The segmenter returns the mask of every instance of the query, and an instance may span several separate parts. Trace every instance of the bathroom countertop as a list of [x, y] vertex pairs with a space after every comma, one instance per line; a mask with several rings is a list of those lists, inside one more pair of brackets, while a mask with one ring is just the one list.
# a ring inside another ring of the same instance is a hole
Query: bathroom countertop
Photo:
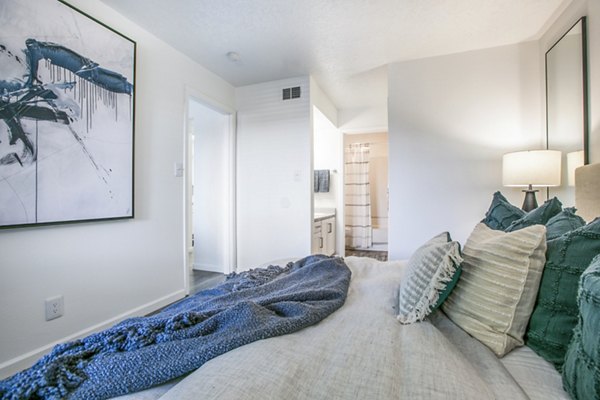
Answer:
[[331, 217], [335, 217], [335, 212], [329, 213], [320, 213], [318, 212], [314, 214], [314, 222], [317, 222], [322, 220], [327, 219]]

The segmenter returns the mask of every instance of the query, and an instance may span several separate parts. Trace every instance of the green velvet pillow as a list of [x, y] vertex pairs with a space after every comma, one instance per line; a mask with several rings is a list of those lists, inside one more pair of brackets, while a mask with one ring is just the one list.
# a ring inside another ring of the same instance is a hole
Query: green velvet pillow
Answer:
[[521, 218], [514, 221], [504, 230], [507, 232], [511, 232], [537, 224], [544, 225], [553, 217], [562, 211], [562, 204], [555, 196], [539, 207], [527, 213]]
[[592, 259], [600, 253], [600, 217], [586, 225], [547, 242], [546, 262], [535, 307], [531, 317], [527, 333], [527, 345], [533, 349], [536, 353], [555, 365], [556, 369], [561, 370], [566, 350], [571, 339], [577, 320], [578, 311], [576, 301], [579, 279], [584, 270], [588, 267]]
[[600, 399], [600, 254], [593, 259], [589, 267], [582, 274], [579, 286], [578, 299], [579, 313], [577, 325], [574, 330], [573, 338], [567, 350], [563, 371], [563, 386], [573, 399]]
[[496, 230], [504, 230], [509, 227], [511, 223], [523, 217], [526, 213], [519, 208], [513, 205], [498, 191], [493, 194], [493, 199], [491, 204], [482, 221], [485, 224], [490, 228]]
[[546, 239], [549, 240], [555, 239], [563, 234], [575, 229], [582, 227], [586, 224], [583, 219], [575, 214], [576, 209], [573, 207], [565, 208], [549, 220], [546, 224], [547, 231], [546, 235]]

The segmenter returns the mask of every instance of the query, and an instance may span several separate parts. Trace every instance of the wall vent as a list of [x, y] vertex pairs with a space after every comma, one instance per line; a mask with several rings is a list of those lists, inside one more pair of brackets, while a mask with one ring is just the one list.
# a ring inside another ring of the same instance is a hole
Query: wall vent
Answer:
[[298, 98], [302, 97], [301, 96], [301, 87], [297, 86], [299, 87], [285, 88], [282, 91], [282, 95], [283, 100], [288, 100]]

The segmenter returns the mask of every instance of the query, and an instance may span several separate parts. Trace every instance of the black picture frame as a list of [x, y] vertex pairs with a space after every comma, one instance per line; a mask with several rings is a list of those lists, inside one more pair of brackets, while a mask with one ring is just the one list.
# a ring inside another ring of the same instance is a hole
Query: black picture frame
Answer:
[[62, 0], [3, 0], [3, 15], [0, 19], [3, 29], [0, 45], [0, 229], [65, 223], [98, 221], [134, 218], [134, 178], [136, 42]]

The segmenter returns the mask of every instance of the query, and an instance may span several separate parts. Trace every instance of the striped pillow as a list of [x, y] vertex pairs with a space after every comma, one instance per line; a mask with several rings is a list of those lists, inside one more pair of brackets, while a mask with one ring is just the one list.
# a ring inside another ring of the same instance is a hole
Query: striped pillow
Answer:
[[462, 261], [459, 242], [451, 241], [449, 233], [445, 232], [436, 236], [415, 251], [407, 263], [406, 271], [399, 288], [398, 302], [399, 306], [397, 319], [403, 324], [408, 324], [423, 320], [432, 310], [438, 307], [455, 285], [460, 274], [460, 265]]
[[499, 356], [503, 356], [515, 347], [523, 345], [523, 338], [536, 298], [545, 261], [546, 242], [545, 238], [546, 228], [542, 225], [535, 225], [510, 233], [490, 229], [481, 222], [475, 228], [464, 246], [463, 274], [456, 287], [442, 307], [449, 318], [464, 330], [487, 346]]

